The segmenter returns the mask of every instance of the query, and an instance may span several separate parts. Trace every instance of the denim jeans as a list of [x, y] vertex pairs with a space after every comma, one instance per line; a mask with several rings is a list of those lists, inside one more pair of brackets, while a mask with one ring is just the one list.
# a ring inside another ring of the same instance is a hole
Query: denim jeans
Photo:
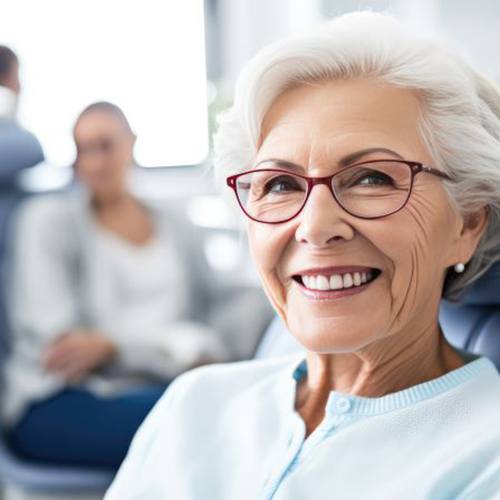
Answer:
[[166, 386], [155, 385], [136, 389], [110, 398], [99, 397], [83, 389], [74, 388], [66, 389], [46, 400], [32, 404], [19, 422], [7, 434], [7, 438], [14, 452], [23, 458], [52, 464], [117, 469], [126, 455], [130, 443], [136, 431], [148, 413], [165, 390]]

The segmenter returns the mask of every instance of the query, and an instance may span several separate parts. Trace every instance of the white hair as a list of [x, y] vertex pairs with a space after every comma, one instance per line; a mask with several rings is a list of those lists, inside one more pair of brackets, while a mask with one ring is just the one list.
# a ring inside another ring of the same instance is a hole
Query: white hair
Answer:
[[400, 23], [390, 16], [369, 12], [358, 12], [341, 16], [326, 23], [311, 34], [281, 40], [265, 48], [247, 64], [237, 81], [234, 105], [218, 117], [218, 131], [214, 137], [214, 163], [217, 179], [250, 168], [257, 150], [261, 127], [265, 114], [277, 97], [289, 88], [302, 84], [333, 80], [371, 77], [392, 85], [414, 91], [421, 101], [420, 127], [422, 138], [437, 167], [448, 173], [453, 178], [452, 182], [443, 181], [447, 191], [456, 208], [464, 215], [470, 214], [485, 206], [489, 207], [488, 225], [472, 258], [461, 275], [448, 271], [443, 297], [456, 300], [465, 287], [482, 275], [492, 264], [500, 259], [500, 91], [497, 86], [476, 72], [462, 59], [437, 43], [420, 39], [408, 33]]

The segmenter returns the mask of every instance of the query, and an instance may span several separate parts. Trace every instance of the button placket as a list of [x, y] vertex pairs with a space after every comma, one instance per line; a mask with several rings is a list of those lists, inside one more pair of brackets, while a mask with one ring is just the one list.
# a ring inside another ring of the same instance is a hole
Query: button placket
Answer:
[[285, 479], [298, 465], [298, 458], [301, 452], [303, 446], [305, 433], [305, 425], [301, 420], [297, 419], [286, 441], [287, 447], [287, 451], [284, 457], [272, 472], [266, 477], [264, 484], [264, 497], [269, 499], [273, 497], [280, 485]]
[[338, 414], [344, 414], [350, 411], [352, 405], [351, 401], [348, 398], [342, 397], [335, 401], [335, 409]]

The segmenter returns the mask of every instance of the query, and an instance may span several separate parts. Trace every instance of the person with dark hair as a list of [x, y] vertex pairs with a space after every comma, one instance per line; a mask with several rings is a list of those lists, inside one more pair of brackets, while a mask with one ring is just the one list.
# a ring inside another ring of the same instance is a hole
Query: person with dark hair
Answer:
[[19, 62], [17, 57], [13, 50], [6, 46], [0, 45], [0, 86], [6, 87], [16, 94], [20, 94], [19, 66]]
[[19, 76], [19, 60], [13, 50], [6, 46], [0, 45], [0, 181], [10, 181], [20, 169], [36, 165], [44, 160], [43, 150], [37, 138], [18, 124], [16, 118], [18, 103], [21, 87]]
[[7, 363], [3, 416], [8, 425], [8, 438], [14, 450], [25, 458], [68, 464], [117, 468], [124, 457], [133, 434], [171, 379], [187, 369], [208, 362], [225, 360], [229, 355], [218, 331], [201, 322], [208, 302], [209, 272], [189, 224], [181, 218], [142, 201], [129, 191], [129, 174], [134, 167], [133, 150], [136, 137], [124, 113], [114, 104], [100, 101], [85, 108], [78, 118], [73, 130], [77, 153], [74, 167], [83, 194], [71, 193], [38, 197], [28, 202], [19, 213], [14, 241], [10, 311], [14, 337], [13, 351]]

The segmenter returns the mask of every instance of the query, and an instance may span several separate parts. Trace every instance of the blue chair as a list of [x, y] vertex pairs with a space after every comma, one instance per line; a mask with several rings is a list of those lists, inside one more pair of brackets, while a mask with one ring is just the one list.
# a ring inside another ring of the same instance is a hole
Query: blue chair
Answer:
[[[445, 336], [450, 343], [457, 348], [469, 352], [486, 356], [500, 369], [500, 262], [492, 267], [489, 271], [467, 290], [459, 304], [445, 301], [441, 304], [439, 320]], [[256, 353], [256, 358], [265, 358], [285, 355], [301, 351], [303, 348], [287, 330], [281, 320], [276, 316], [266, 331]]]
[[[5, 485], [26, 492], [34, 492], [60, 496], [69, 493], [102, 493], [113, 479], [113, 472], [81, 468], [50, 466], [24, 460], [14, 455], [5, 440], [0, 425], [0, 486]], [[30, 194], [20, 187], [19, 180], [21, 173], [43, 160], [43, 153], [36, 138], [13, 123], [0, 120], [0, 283], [5, 283], [5, 254], [11, 216], [21, 201]], [[9, 350], [9, 331], [5, 307], [5, 291], [1, 285], [0, 290], [0, 370]]]
[[459, 304], [443, 301], [440, 310], [440, 322], [444, 333], [447, 339], [453, 346], [472, 353], [487, 356], [500, 371], [500, 262], [491, 267], [488, 272], [467, 290]]
[[[12, 453], [0, 429], [0, 485], [4, 484], [25, 492], [47, 493], [55, 496], [67, 493], [100, 493], [104, 492], [113, 479], [113, 472], [75, 467], [67, 467], [46, 465], [21, 459]], [[6, 330], [2, 329], [0, 333], [0, 367], [2, 358], [6, 356]]]
[[55, 495], [60, 495], [72, 493], [104, 493], [114, 477], [112, 473], [104, 471], [80, 468], [45, 465], [22, 460], [12, 454], [4, 440], [0, 438], [0, 484], [13, 486], [25, 492], [34, 492]]

